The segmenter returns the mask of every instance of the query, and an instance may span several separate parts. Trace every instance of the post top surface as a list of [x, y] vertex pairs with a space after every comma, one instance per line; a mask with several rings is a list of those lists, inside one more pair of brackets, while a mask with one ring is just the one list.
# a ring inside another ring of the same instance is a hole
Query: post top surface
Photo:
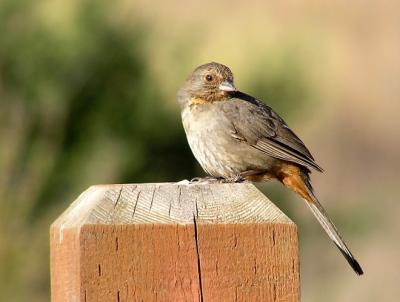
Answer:
[[294, 224], [291, 220], [251, 183], [199, 184], [165, 183], [146, 183], [144, 184], [120, 184], [92, 186], [81, 194], [57, 220], [53, 223], [52, 227], [67, 228], [74, 228], [89, 224], [108, 224], [112, 225], [125, 224], [193, 224], [195, 218], [198, 223], [210, 223], [233, 224], [265, 222], [273, 223]]

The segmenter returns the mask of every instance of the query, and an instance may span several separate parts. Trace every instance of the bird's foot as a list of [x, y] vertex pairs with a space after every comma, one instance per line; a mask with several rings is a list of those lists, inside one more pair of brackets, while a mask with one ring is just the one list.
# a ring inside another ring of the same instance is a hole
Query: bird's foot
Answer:
[[217, 183], [221, 183], [225, 180], [222, 178], [220, 178], [208, 176], [206, 177], [196, 177], [190, 180], [190, 184], [206, 184]]
[[215, 177], [208, 176], [203, 178], [201, 177], [197, 177], [190, 180], [190, 184], [203, 184], [222, 183], [240, 183], [247, 182], [247, 181], [244, 176], [243, 176], [239, 174], [229, 178]]
[[247, 181], [243, 175], [238, 174], [233, 177], [226, 179], [225, 180], [226, 183], [242, 183]]

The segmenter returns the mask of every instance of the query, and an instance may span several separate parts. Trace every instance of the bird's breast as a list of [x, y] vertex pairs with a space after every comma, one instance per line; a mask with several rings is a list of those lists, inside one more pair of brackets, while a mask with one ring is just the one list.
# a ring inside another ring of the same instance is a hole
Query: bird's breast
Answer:
[[260, 156], [259, 151], [253, 148], [246, 143], [234, 138], [233, 134], [234, 130], [232, 123], [226, 115], [216, 106], [212, 104], [206, 104], [202, 105], [187, 107], [182, 112], [182, 118], [183, 124], [191, 150], [199, 163], [206, 172], [212, 176], [228, 178], [233, 177], [244, 171], [260, 167], [265, 166], [265, 157]]

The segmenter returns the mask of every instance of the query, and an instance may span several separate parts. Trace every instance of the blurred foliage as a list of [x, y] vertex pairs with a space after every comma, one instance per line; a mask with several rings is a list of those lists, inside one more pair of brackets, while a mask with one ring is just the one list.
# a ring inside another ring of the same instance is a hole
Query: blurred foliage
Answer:
[[[0, 162], [1, 166], [0, 181], [0, 301], [42, 301], [48, 299], [49, 289], [48, 262], [48, 228], [50, 223], [67, 204], [88, 186], [97, 183], [114, 183], [173, 181], [194, 177], [199, 171], [186, 142], [177, 109], [171, 112], [158, 88], [159, 84], [149, 69], [150, 62], [144, 50], [147, 42], [145, 34], [152, 30], [146, 25], [133, 25], [121, 24], [112, 19], [113, 5], [106, 1], [80, 1], [69, 25], [61, 28], [44, 21], [38, 9], [41, 1], [5, 0], [0, 3], [0, 27], [3, 33], [0, 42]], [[299, 102], [304, 97], [305, 89], [296, 70], [283, 68], [254, 84], [253, 90], [262, 98], [281, 101], [269, 104], [277, 107], [279, 112], [287, 112], [293, 101]]]
[[[112, 6], [104, 1], [82, 1], [75, 17], [73, 26], [67, 32], [48, 26], [37, 16], [34, 1], [2, 1], [0, 9], [0, 26], [7, 34], [2, 36], [0, 44], [2, 147], [11, 149], [1, 158], [8, 173], [2, 177], [1, 216], [2, 232], [18, 231], [6, 241], [2, 240], [0, 259], [1, 264], [0, 301], [9, 301], [13, 298], [24, 300], [27, 296], [19, 294], [15, 289], [23, 283], [24, 274], [19, 266], [24, 262], [18, 249], [29, 248], [29, 234], [23, 235], [29, 225], [40, 225], [42, 232], [47, 235], [47, 225], [41, 225], [41, 219], [51, 205], [67, 202], [91, 184], [101, 182], [169, 181], [182, 179], [194, 173], [195, 162], [185, 141], [178, 114], [167, 109], [157, 89], [157, 83], [150, 75], [142, 49], [144, 27], [127, 28], [115, 25], [107, 15]], [[44, 282], [37, 287], [48, 290], [48, 278], [41, 277], [49, 270], [43, 266], [35, 282]], [[24, 226], [13, 229], [16, 219]], [[22, 205], [25, 210], [15, 210]], [[18, 240], [28, 240], [22, 243]]]
[[[12, 33], [1, 40], [0, 61], [2, 73], [3, 99], [12, 99], [13, 104], [4, 104], [3, 107], [16, 107], [23, 112], [27, 131], [16, 156], [14, 169], [9, 180], [9, 191], [15, 190], [28, 165], [36, 159], [47, 162], [42, 167], [43, 184], [33, 203], [32, 213], [36, 214], [56, 199], [63, 199], [59, 192], [68, 192], [82, 185], [82, 178], [89, 177], [87, 169], [96, 164], [96, 175], [112, 173], [112, 177], [99, 177], [99, 179], [123, 181], [157, 181], [181, 178], [188, 174], [193, 174], [193, 166], [190, 153], [182, 136], [178, 115], [167, 110], [157, 88], [157, 84], [150, 75], [141, 50], [143, 28], [125, 28], [114, 26], [105, 13], [111, 6], [97, 1], [83, 1], [74, 22], [74, 32], [59, 33], [56, 28], [46, 27], [37, 20], [27, 21], [35, 17], [26, 6], [33, 3], [24, 1], [7, 1], [8, 7], [2, 9], [2, 28], [12, 27], [6, 31]], [[175, 168], [178, 163], [181, 169]]]
[[278, 54], [272, 53], [260, 59], [258, 64], [259, 68], [252, 70], [252, 78], [248, 89], [259, 98], [270, 106], [288, 122], [302, 116], [300, 113], [313, 101], [310, 90], [304, 77], [305, 72], [303, 69], [303, 63], [295, 48], [291, 48], [279, 47]]

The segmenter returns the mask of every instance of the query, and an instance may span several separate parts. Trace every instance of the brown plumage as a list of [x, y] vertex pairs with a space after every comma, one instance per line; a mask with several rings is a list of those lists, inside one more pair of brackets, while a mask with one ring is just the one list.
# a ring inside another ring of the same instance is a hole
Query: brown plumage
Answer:
[[188, 77], [179, 91], [178, 98], [182, 112], [182, 120], [189, 144], [196, 158], [205, 171], [211, 176], [229, 181], [236, 181], [245, 179], [251, 181], [266, 181], [272, 179], [276, 179], [303, 198], [323, 228], [342, 253], [357, 274], [363, 274], [362, 270], [313, 192], [309, 176], [311, 169], [322, 172], [322, 168], [317, 164], [309, 151], [304, 144], [279, 116], [269, 107], [257, 99], [239, 91], [233, 86], [233, 75], [229, 68], [216, 62], [198, 66]]

